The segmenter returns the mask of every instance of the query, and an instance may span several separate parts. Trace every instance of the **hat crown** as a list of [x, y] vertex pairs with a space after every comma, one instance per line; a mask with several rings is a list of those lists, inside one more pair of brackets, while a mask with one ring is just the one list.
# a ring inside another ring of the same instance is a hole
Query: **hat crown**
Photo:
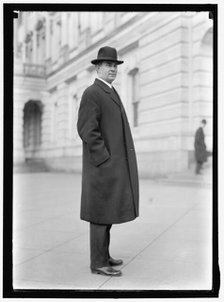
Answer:
[[113, 60], [117, 60], [117, 52], [115, 48], [113, 48], [106, 46], [107, 47], [103, 47], [99, 49], [97, 59], [106, 58], [111, 58]]
[[116, 64], [121, 64], [124, 62], [119, 60], [118, 59], [117, 53], [116, 49], [108, 46], [106, 46], [101, 48], [100, 48], [98, 52], [97, 59], [96, 59], [90, 62], [94, 63], [92, 64], [96, 64], [103, 61], [110, 61], [118, 63]]

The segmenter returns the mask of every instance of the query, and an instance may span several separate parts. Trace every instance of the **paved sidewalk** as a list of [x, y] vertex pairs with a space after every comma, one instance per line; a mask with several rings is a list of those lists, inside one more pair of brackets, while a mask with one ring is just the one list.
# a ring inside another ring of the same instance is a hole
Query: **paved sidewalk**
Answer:
[[114, 258], [121, 258], [125, 261], [121, 268], [123, 273], [122, 277], [112, 278], [91, 274], [89, 267], [89, 224], [79, 219], [81, 178], [78, 174], [42, 173], [28, 174], [14, 174], [14, 193], [13, 272], [14, 289], [105, 289], [164, 290], [168, 289], [177, 290], [211, 290], [212, 274], [212, 186], [183, 186], [143, 179], [140, 182], [140, 217], [132, 222], [113, 226], [111, 232], [111, 253]]

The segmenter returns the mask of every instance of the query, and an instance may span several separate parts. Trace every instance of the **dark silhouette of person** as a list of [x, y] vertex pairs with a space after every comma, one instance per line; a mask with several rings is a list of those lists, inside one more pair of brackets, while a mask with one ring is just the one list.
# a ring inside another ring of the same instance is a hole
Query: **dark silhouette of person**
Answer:
[[194, 145], [195, 153], [196, 166], [195, 173], [198, 174], [196, 175], [201, 174], [201, 170], [203, 166], [203, 165], [205, 161], [206, 163], [208, 154], [205, 142], [204, 126], [205, 127], [207, 123], [205, 119], [204, 118], [201, 122], [200, 127], [196, 130], [195, 135]]

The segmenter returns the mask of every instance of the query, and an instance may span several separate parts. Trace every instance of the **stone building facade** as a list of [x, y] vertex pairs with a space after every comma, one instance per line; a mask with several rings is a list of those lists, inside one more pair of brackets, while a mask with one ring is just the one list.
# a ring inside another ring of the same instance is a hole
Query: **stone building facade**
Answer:
[[81, 141], [76, 131], [77, 113], [82, 94], [85, 88], [92, 83], [95, 77], [95, 70], [90, 61], [96, 57], [99, 47], [110, 46], [117, 48], [119, 56], [125, 63], [118, 67], [118, 75], [114, 85], [118, 91], [126, 109], [135, 142], [140, 175], [145, 176], [165, 175], [169, 173], [187, 170], [194, 161], [193, 152], [194, 133], [202, 118], [207, 119], [206, 138], [208, 149], [212, 150], [213, 84], [213, 21], [209, 17], [208, 12], [67, 12], [20, 12], [18, 19], [14, 19], [14, 162], [15, 166], [28, 161], [43, 161], [49, 170], [81, 171]]

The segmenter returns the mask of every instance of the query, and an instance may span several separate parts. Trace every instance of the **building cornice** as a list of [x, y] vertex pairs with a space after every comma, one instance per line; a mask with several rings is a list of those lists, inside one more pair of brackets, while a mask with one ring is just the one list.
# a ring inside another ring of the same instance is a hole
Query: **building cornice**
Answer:
[[[92, 44], [83, 51], [79, 53], [74, 57], [69, 60], [64, 64], [57, 69], [52, 72], [48, 74], [47, 73], [47, 78], [51, 77], [52, 76], [60, 71], [69, 65], [76, 61], [77, 61], [96, 48], [100, 46], [106, 42], [114, 37], [125, 29], [129, 27], [131, 24], [136, 22], [140, 20], [144, 17], [148, 15], [147, 11], [146, 13], [142, 13], [139, 15], [137, 15], [131, 19], [127, 22], [123, 24], [118, 27], [113, 31], [109, 34], [105, 36], [96, 42]], [[117, 52], [120, 54], [120, 51]]]

